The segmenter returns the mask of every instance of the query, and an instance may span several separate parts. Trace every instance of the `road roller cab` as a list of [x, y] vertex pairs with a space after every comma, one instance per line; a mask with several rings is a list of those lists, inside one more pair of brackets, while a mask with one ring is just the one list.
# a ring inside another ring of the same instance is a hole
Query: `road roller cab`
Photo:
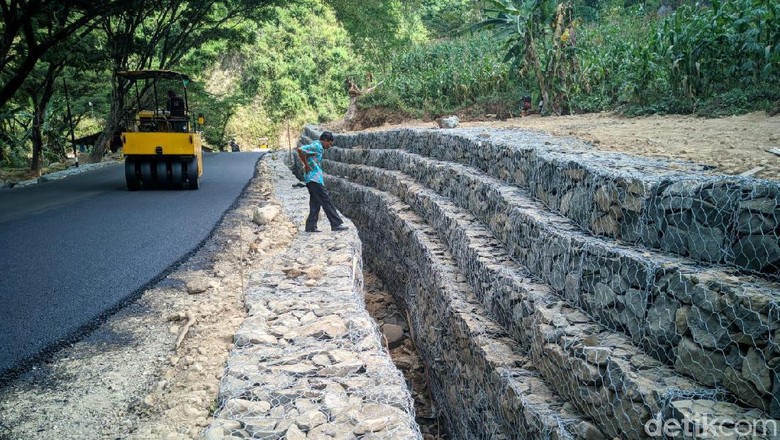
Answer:
[[125, 157], [125, 174], [128, 189], [132, 191], [140, 189], [161, 188], [181, 188], [198, 189], [200, 177], [203, 171], [200, 127], [203, 122], [201, 117], [194, 119], [188, 104], [187, 86], [190, 80], [187, 75], [167, 70], [142, 70], [118, 72], [119, 78], [130, 82], [129, 93], [134, 96], [134, 107], [125, 121], [126, 130], [122, 132], [123, 153]]

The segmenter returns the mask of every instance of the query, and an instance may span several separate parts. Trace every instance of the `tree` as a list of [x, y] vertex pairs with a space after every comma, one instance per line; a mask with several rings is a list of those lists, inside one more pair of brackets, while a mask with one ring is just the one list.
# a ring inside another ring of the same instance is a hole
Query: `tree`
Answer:
[[26, 79], [33, 71], [39, 60], [51, 49], [76, 33], [85, 35], [95, 26], [97, 19], [122, 7], [127, 2], [116, 0], [3, 0], [0, 4], [0, 10], [3, 20], [0, 26], [0, 88], [0, 108], [4, 107], [21, 87]]
[[494, 29], [496, 38], [504, 42], [506, 53], [505, 61], [514, 61], [521, 65], [521, 71], [530, 66], [540, 91], [544, 105], [544, 111], [554, 111], [560, 114], [563, 97], [558, 93], [554, 94], [556, 82], [562, 78], [562, 52], [565, 44], [570, 44], [573, 27], [569, 4], [558, 4], [556, 0], [487, 0], [490, 5], [486, 10], [486, 14], [489, 18], [472, 27], [473, 30]]
[[42, 159], [44, 143], [43, 134], [43, 128], [45, 121], [47, 107], [54, 93], [54, 84], [57, 78], [62, 71], [65, 65], [65, 61], [61, 59], [47, 61], [47, 67], [43, 71], [42, 77], [38, 80], [25, 82], [24, 89], [29, 98], [33, 110], [32, 114], [33, 118], [31, 136], [33, 147], [33, 154], [30, 168], [33, 171], [40, 172], [42, 165]]
[[242, 35], [236, 33], [231, 23], [239, 19], [250, 19], [262, 13], [262, 8], [273, 1], [267, 0], [127, 0], [129, 7], [118, 14], [107, 16], [101, 24], [101, 29], [105, 33], [109, 50], [109, 62], [112, 67], [112, 93], [111, 106], [104, 130], [92, 150], [91, 160], [98, 161], [102, 158], [107, 142], [120, 127], [125, 111], [122, 104], [128, 85], [120, 81], [115, 73], [125, 70], [156, 69], [170, 69], [176, 66], [189, 51], [211, 40], [228, 38], [241, 39]]

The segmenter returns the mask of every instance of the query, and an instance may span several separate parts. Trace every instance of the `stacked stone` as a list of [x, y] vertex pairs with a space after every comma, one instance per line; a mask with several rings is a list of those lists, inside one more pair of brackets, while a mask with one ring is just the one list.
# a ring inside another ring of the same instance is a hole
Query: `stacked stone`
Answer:
[[[346, 163], [361, 163], [399, 170], [447, 197], [485, 222], [514, 257], [571, 302], [583, 308], [603, 324], [616, 331], [624, 331], [650, 354], [707, 385], [722, 385], [753, 406], [778, 415], [779, 383], [775, 366], [780, 353], [777, 339], [780, 332], [780, 295], [776, 284], [755, 279], [743, 280], [724, 267], [702, 268], [684, 260], [650, 251], [642, 251], [617, 243], [595, 238], [582, 232], [567, 219], [549, 211], [522, 191], [467, 167], [429, 159], [399, 150], [357, 150], [335, 149], [328, 156]], [[748, 352], [751, 356], [740, 356], [740, 350]]]
[[[347, 233], [298, 235], [288, 251], [274, 259], [264, 271], [251, 274], [246, 297], [248, 316], [235, 335], [235, 341], [221, 385], [215, 419], [203, 438], [210, 439], [260, 438], [265, 439], [422, 439], [414, 418], [413, 402], [402, 375], [395, 367], [382, 344], [379, 331], [365, 309], [363, 301], [361, 244], [354, 229]], [[300, 225], [309, 205], [307, 193], [290, 189], [296, 181], [285, 165], [272, 160], [278, 198], [291, 218]]]
[[[457, 129], [453, 130], [398, 130], [391, 132], [375, 132], [337, 137], [336, 144], [345, 148], [405, 149], [422, 155], [463, 164], [480, 170], [498, 179], [525, 189], [550, 209], [564, 215], [589, 232], [686, 256], [693, 260], [709, 263], [723, 263], [765, 274], [780, 275], [780, 186], [775, 182], [743, 177], [705, 175], [702, 169], [686, 164], [639, 158], [617, 153], [590, 152], [586, 146], [573, 141], [562, 147], [554, 146], [562, 141], [535, 133], [494, 130], [488, 134], [478, 129]], [[310, 137], [317, 133], [315, 128], [307, 127], [306, 135]]]
[[[592, 418], [612, 437], [644, 438], [644, 424], [671, 402], [697, 397], [697, 405], [716, 402], [717, 391], [688, 380], [656, 360], [645, 355], [625, 337], [603, 329], [589, 322], [587, 317], [554, 296], [548, 287], [531, 281], [525, 269], [500, 250], [502, 246], [478, 220], [443, 197], [412, 182], [401, 173], [329, 162], [327, 169], [334, 174], [346, 176], [353, 182], [395, 194], [434, 227], [450, 248], [466, 278], [483, 304], [522, 346], [532, 348], [533, 361], [557, 392], [573, 402]], [[755, 415], [734, 405], [722, 405], [719, 409], [723, 419], [737, 413], [749, 418]], [[345, 186], [335, 179], [339, 192]]]
[[[767, 415], [734, 404], [737, 400], [777, 415], [779, 395], [777, 375], [779, 357], [777, 285], [769, 281], [741, 276], [723, 267], [700, 267], [689, 259], [680, 259], [654, 251], [640, 250], [586, 234], [569, 218], [554, 214], [527, 193], [475, 168], [425, 158], [393, 149], [411, 141], [426, 142], [413, 131], [338, 137], [337, 146], [365, 145], [373, 149], [331, 149], [327, 157], [344, 163], [326, 162], [326, 171], [399, 196], [401, 204], [424, 218], [448, 247], [485, 311], [524, 349], [530, 346], [533, 362], [553, 389], [588, 415], [610, 436], [641, 438], [647, 434], [642, 422], [661, 417], [696, 419], [704, 414], [714, 418], [758, 420]], [[441, 148], [431, 155], [466, 164], [462, 150]], [[356, 184], [343, 185], [346, 192], [361, 191]], [[371, 165], [397, 171], [391, 172], [346, 163]], [[572, 154], [551, 149], [533, 154]], [[528, 281], [530, 276], [542, 280], [552, 288]], [[380, 215], [367, 213], [369, 225]], [[469, 153], [487, 159], [492, 153]], [[387, 249], [390, 240], [383, 238], [381, 246]], [[310, 129], [304, 137], [318, 135]], [[367, 145], [368, 138], [381, 143]], [[410, 150], [424, 148], [408, 144]], [[395, 240], [399, 235], [385, 232]]]
[[332, 196], [360, 228], [367, 260], [373, 269], [384, 276], [387, 287], [396, 293], [405, 304], [410, 314], [415, 343], [428, 365], [432, 392], [455, 437], [466, 439], [562, 438], [601, 439], [605, 437], [591, 422], [549, 388], [537, 372], [531, 369], [530, 352], [515, 341], [484, 310], [465, 278], [460, 274], [453, 257], [430, 227], [404, 203], [396, 197], [368, 188], [348, 183], [341, 179], [329, 177], [325, 183], [332, 188]]

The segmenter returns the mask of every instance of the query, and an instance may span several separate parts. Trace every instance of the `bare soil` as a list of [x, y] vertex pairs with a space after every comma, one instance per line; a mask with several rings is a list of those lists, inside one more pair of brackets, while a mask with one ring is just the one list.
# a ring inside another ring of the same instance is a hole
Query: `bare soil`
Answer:
[[[719, 118], [704, 118], [682, 115], [651, 116], [630, 118], [611, 113], [599, 113], [565, 116], [552, 116], [542, 117], [538, 115], [502, 120], [486, 118], [477, 122], [461, 119], [460, 127], [488, 127], [506, 129], [523, 129], [542, 132], [558, 136], [578, 138], [592, 143], [595, 149], [658, 158], [682, 159], [711, 166], [714, 172], [732, 175], [739, 174], [760, 168], [752, 176], [759, 178], [780, 180], [780, 156], [767, 151], [772, 148], [780, 148], [780, 116], [769, 116], [762, 111], [749, 114]], [[435, 121], [414, 120], [401, 122], [398, 115], [381, 115], [375, 109], [369, 114], [359, 115], [362, 124], [367, 125], [381, 120], [382, 124], [365, 130], [369, 131], [397, 128], [439, 128]]]

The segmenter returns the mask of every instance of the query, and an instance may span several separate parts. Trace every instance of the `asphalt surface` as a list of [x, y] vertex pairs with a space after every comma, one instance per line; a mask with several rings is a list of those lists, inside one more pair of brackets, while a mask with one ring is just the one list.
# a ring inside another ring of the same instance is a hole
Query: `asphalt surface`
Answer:
[[251, 179], [261, 153], [204, 154], [204, 172], [199, 190], [163, 190], [128, 192], [125, 186], [123, 166], [119, 164], [54, 181], [17, 189], [0, 191], [0, 381], [68, 340], [77, 338], [112, 310], [116, 309], [198, 248], [205, 240]]

